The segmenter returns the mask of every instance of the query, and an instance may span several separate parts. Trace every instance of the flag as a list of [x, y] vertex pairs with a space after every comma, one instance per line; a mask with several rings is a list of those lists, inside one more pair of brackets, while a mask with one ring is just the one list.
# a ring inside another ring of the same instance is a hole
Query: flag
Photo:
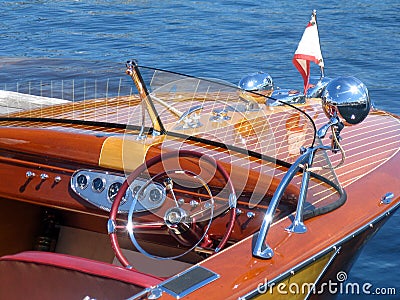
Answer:
[[304, 84], [304, 92], [305, 96], [308, 88], [309, 88], [310, 66], [310, 62], [313, 62], [321, 67], [321, 70], [323, 70], [324, 64], [322, 55], [320, 45], [318, 30], [316, 20], [316, 11], [313, 11], [311, 19], [307, 25], [293, 58], [293, 63], [303, 78]]

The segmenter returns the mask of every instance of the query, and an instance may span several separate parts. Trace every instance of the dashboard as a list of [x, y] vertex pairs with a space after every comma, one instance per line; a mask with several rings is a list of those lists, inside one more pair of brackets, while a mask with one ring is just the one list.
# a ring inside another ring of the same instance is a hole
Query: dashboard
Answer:
[[[73, 191], [83, 199], [93, 205], [105, 211], [110, 211], [116, 196], [122, 185], [125, 180], [124, 176], [103, 171], [90, 170], [86, 169], [82, 169], [76, 171], [71, 178], [71, 187]], [[158, 208], [164, 203], [166, 196], [165, 187], [158, 183], [141, 178], [137, 178], [132, 183], [126, 192], [119, 207], [119, 213], [128, 213], [135, 200], [134, 212], [139, 212]]]

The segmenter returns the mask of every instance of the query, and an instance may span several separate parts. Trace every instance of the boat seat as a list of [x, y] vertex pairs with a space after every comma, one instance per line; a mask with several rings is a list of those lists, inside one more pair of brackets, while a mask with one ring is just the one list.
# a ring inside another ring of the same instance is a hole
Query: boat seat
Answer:
[[62, 254], [34, 251], [28, 251], [19, 253], [14, 255], [4, 256], [0, 258], [0, 299], [86, 299], [125, 299], [130, 297], [147, 287], [159, 284], [162, 280], [156, 277], [110, 264]]

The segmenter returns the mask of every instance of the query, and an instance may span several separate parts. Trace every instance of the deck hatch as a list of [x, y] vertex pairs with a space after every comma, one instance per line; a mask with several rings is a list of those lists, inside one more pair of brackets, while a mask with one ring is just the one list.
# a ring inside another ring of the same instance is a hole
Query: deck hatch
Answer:
[[177, 299], [179, 299], [198, 289], [215, 280], [221, 277], [217, 274], [205, 268], [200, 266], [196, 266], [168, 280], [160, 285], [161, 289], [173, 296]]

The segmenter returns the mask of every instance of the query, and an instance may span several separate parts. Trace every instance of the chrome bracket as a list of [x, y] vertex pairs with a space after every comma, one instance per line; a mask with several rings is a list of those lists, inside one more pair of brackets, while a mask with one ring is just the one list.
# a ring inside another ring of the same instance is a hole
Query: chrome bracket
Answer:
[[[297, 219], [297, 215], [296, 213], [296, 218], [292, 223], [292, 224], [285, 229], [286, 231], [294, 233], [303, 233], [307, 232], [307, 228], [303, 222], [304, 221], [298, 220]], [[301, 219], [303, 218], [301, 217], [300, 217]]]
[[176, 129], [184, 129], [197, 128], [202, 126], [204, 125], [200, 122], [200, 118], [199, 111], [203, 110], [203, 105], [197, 105], [191, 107], [186, 111], [182, 114], [177, 122], [183, 124]]
[[109, 219], [107, 223], [107, 228], [108, 234], [112, 234], [116, 232], [116, 224], [114, 220], [110, 219]]
[[266, 213], [263, 220], [262, 224], [252, 251], [254, 257], [258, 257], [264, 259], [269, 259], [273, 257], [274, 253], [273, 249], [265, 242], [268, 232], [273, 220], [273, 217], [285, 190], [293, 178], [300, 169], [300, 165], [301, 165], [307, 162], [310, 151], [313, 151], [313, 148], [308, 148], [305, 153], [300, 156], [296, 161], [289, 169], [284, 176], [282, 180], [278, 186], [271, 200]]
[[218, 122], [227, 121], [231, 119], [232, 118], [228, 116], [228, 110], [224, 109], [214, 109], [212, 113], [213, 114], [210, 118], [210, 121], [214, 122]]
[[153, 288], [152, 287], [147, 296], [148, 299], [157, 299], [161, 297], [163, 293], [162, 289], [159, 287], [157, 286]]
[[311, 167], [313, 161], [315, 150], [312, 148], [308, 148], [312, 150], [304, 151], [308, 158], [308, 162], [304, 164], [303, 169], [303, 173], [298, 202], [296, 210], [296, 215], [294, 220], [290, 226], [285, 229], [289, 232], [296, 233], [306, 233], [307, 229], [303, 222], [303, 218], [304, 206], [306, 199], [310, 175], [309, 167]]

